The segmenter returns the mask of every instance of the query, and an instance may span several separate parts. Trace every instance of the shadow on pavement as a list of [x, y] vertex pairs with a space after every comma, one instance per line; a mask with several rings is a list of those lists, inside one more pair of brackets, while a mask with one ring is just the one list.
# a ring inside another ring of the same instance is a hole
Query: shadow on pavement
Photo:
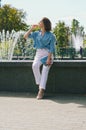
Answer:
[[81, 105], [79, 106], [78, 107], [82, 108], [86, 108], [86, 95], [84, 94], [49, 94], [48, 96], [48, 93], [45, 97], [45, 99], [48, 99], [54, 101], [56, 103], [64, 104], [73, 103]]

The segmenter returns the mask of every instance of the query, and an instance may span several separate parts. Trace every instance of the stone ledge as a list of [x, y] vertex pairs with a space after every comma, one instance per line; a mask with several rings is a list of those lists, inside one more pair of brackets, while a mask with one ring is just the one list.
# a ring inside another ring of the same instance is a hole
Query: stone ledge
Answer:
[[[79, 60], [81, 61], [74, 61], [70, 60], [72, 61], [66, 60], [68, 61], [60, 60], [59, 61], [55, 61], [50, 70], [48, 79], [46, 92], [51, 93], [60, 93], [77, 94], [86, 93], [86, 63], [85, 59], [84, 61]], [[0, 62], [0, 91], [5, 91], [22, 92], [35, 92], [39, 90], [35, 84], [34, 78], [32, 70], [32, 60], [27, 60], [29, 61], [6, 61]]]
[[[53, 66], [64, 67], [86, 67], [86, 60], [54, 60]], [[9, 61], [5, 60], [0, 62], [0, 67], [3, 66], [1, 67], [5, 66], [8, 67], [8, 66], [12, 67], [13, 66], [31, 66], [33, 61], [34, 60], [13, 60]]]

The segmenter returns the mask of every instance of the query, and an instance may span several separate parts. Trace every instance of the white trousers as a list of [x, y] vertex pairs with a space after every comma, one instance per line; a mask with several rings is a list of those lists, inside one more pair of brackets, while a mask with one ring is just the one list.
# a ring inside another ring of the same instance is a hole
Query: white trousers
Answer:
[[41, 88], [45, 90], [46, 89], [46, 85], [49, 71], [51, 66], [47, 66], [43, 65], [42, 68], [41, 72], [40, 70], [40, 66], [41, 68], [42, 62], [41, 63], [40, 59], [46, 56], [48, 56], [48, 50], [46, 49], [37, 49], [36, 55], [33, 62], [32, 67], [33, 72], [37, 86], [38, 84], [40, 89]]

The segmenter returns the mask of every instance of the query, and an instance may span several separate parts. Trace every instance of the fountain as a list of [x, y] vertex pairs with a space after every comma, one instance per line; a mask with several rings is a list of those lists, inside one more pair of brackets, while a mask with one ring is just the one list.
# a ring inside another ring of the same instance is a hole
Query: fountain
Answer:
[[73, 48], [75, 48], [77, 53], [79, 50], [80, 52], [80, 47], [84, 48], [83, 47], [83, 35], [81, 33], [80, 29], [78, 29], [75, 35], [73, 32], [71, 38], [72, 38], [72, 42]]
[[3, 30], [2, 33], [0, 31], [0, 60], [12, 60], [13, 53], [15, 45], [16, 44], [19, 37], [19, 33], [17, 33], [13, 30], [10, 34], [8, 30], [5, 35], [5, 30]]
[[32, 42], [31, 39], [28, 39], [26, 42], [23, 37], [23, 36], [25, 32], [23, 31], [15, 32], [13, 29], [11, 33], [10, 34], [8, 30], [5, 35], [5, 31], [3, 29], [2, 34], [0, 31], [0, 59], [1, 61], [6, 60], [12, 61], [13, 59], [14, 52], [16, 51], [16, 52], [15, 56], [18, 57], [18, 55], [23, 58], [20, 59], [25, 59], [25, 57], [27, 54], [30, 60], [30, 58], [33, 59], [35, 51], [34, 52], [33, 44], [30, 43]]

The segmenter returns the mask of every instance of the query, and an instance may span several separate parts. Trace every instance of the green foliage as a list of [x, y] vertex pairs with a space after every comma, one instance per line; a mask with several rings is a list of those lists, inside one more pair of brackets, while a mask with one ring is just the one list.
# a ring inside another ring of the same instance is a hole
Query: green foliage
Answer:
[[71, 28], [71, 32], [74, 33], [75, 37], [78, 29], [79, 30], [82, 36], [83, 36], [85, 32], [84, 31], [84, 27], [79, 25], [79, 21], [75, 19], [73, 19], [72, 22]]
[[58, 57], [62, 59], [66, 58], [73, 59], [75, 58], [76, 54], [75, 48], [67, 48], [59, 47], [58, 52]]
[[86, 46], [86, 40], [83, 41], [85, 48]]
[[23, 34], [21, 34], [18, 40], [17, 41], [17, 42], [14, 52], [16, 55], [21, 55], [25, 53], [25, 47], [26, 41], [23, 37]]
[[26, 30], [28, 27], [28, 26], [24, 21], [26, 14], [26, 13], [22, 11], [24, 10], [19, 10], [15, 8], [10, 6], [11, 5], [4, 5], [4, 6], [0, 8], [0, 30], [1, 32], [4, 28], [5, 31], [9, 30], [10, 32], [14, 29], [16, 31], [22, 30]]
[[30, 58], [28, 59], [33, 59], [35, 54], [35, 49], [33, 47], [33, 40], [31, 39], [25, 40], [23, 36], [25, 35], [23, 34], [22, 33], [17, 41], [17, 43], [14, 50], [14, 54], [12, 55], [17, 56], [23, 56], [23, 57], [27, 56]]
[[69, 36], [68, 36], [70, 29], [69, 31], [69, 27], [66, 26], [64, 22], [59, 21], [59, 22], [56, 26], [53, 31], [55, 35], [58, 42], [58, 46], [61, 47], [67, 47], [68, 46]]
[[71, 32], [75, 34], [75, 36], [78, 28], [79, 28], [79, 24], [78, 20], [74, 19], [72, 21], [72, 25]]

